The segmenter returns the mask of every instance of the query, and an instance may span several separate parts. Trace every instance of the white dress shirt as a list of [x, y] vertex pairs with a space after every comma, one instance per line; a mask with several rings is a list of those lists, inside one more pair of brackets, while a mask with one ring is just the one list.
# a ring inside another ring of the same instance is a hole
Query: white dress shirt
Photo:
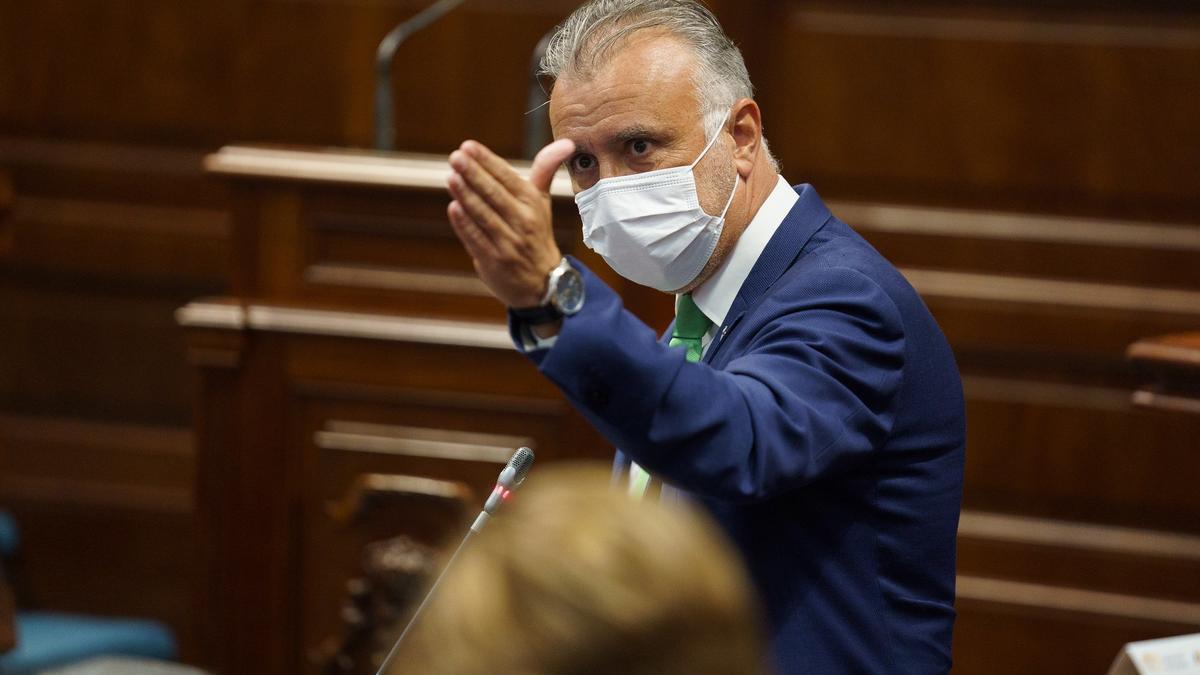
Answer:
[[733, 302], [755, 264], [779, 226], [798, 200], [799, 196], [783, 177], [779, 176], [775, 187], [741, 235], [732, 250], [710, 278], [692, 292], [692, 297], [698, 307], [713, 324], [702, 342], [705, 351], [719, 330], [723, 329]]

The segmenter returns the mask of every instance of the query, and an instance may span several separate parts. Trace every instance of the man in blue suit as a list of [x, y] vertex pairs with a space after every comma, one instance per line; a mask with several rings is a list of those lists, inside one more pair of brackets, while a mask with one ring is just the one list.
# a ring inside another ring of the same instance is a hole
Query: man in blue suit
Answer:
[[[766, 608], [778, 670], [787, 673], [937, 673], [949, 671], [954, 591], [955, 536], [961, 500], [965, 423], [960, 379], [948, 344], [920, 298], [898, 271], [852, 230], [831, 215], [811, 186], [790, 187], [780, 176], [762, 133], [761, 116], [740, 54], [708, 10], [692, 0], [595, 0], [579, 8], [555, 33], [542, 66], [555, 80], [549, 111], [556, 141], [540, 152], [527, 179], [478, 142], [467, 141], [451, 157], [449, 220], [483, 280], [508, 307], [515, 344], [622, 453], [632, 493], [662, 481], [664, 495], [679, 491], [707, 506], [743, 554]], [[578, 261], [562, 257], [552, 235], [548, 189], [555, 169], [566, 162], [584, 225], [584, 241], [624, 277], [677, 295], [677, 318], [663, 341], [624, 308], [619, 297]]]

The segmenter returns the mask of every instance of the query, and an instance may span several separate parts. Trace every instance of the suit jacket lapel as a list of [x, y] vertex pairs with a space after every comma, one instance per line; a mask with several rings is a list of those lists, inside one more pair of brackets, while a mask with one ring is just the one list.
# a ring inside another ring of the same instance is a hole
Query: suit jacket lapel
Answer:
[[713, 363], [726, 338], [743, 316], [782, 275], [793, 264], [811, 237], [833, 216], [810, 184], [795, 185], [799, 198], [771, 238], [736, 296], [724, 323], [718, 330], [713, 343], [704, 355], [703, 362]]

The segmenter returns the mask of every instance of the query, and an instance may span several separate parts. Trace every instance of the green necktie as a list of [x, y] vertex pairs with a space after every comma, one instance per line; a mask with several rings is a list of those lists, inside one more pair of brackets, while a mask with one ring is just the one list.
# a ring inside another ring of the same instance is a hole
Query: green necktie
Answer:
[[[673, 332], [669, 343], [670, 347], [684, 346], [687, 351], [686, 359], [690, 362], [699, 362], [703, 353], [703, 339], [712, 324], [695, 303], [690, 294], [678, 295], [676, 306], [676, 318]], [[629, 493], [638, 498], [644, 495], [650, 481], [650, 475], [635, 463], [631, 463]]]
[[669, 343], [670, 347], [683, 346], [687, 348], [687, 360], [691, 362], [699, 362], [703, 353], [703, 339], [712, 324], [699, 308], [690, 294], [684, 294], [677, 297], [675, 326]]

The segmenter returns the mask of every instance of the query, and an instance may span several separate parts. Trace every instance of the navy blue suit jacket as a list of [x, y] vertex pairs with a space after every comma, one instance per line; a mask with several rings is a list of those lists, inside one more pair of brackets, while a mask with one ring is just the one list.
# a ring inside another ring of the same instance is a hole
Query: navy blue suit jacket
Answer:
[[668, 348], [653, 331], [624, 308], [619, 296], [579, 263], [588, 294], [582, 311], [565, 320], [555, 346], [527, 354], [600, 432], [642, 466], [705, 505], [741, 551], [766, 610], [777, 667], [784, 673], [940, 673], [949, 671], [955, 576], [955, 541], [963, 478], [965, 417], [960, 378], [949, 345], [922, 301], [900, 273], [854, 231], [831, 215], [811, 186], [801, 185], [798, 200], [757, 261], [701, 363], [687, 363], [684, 350]]

